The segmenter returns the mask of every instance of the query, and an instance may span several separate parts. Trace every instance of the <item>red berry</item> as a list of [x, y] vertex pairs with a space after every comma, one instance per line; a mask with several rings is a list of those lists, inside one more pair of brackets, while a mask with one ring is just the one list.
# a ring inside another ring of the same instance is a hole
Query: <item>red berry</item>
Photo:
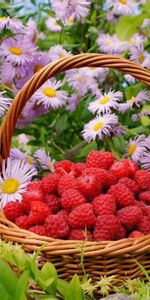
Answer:
[[100, 194], [102, 188], [102, 184], [99, 181], [96, 175], [92, 174], [91, 175], [87, 175], [78, 177], [77, 181], [78, 183], [78, 187], [80, 191], [85, 197], [90, 198], [97, 196]]
[[21, 216], [24, 215], [24, 210], [22, 204], [18, 202], [12, 202], [14, 201], [7, 203], [3, 209], [5, 215], [7, 219], [13, 222], [15, 222], [16, 219]]
[[129, 206], [121, 209], [117, 212], [117, 216], [121, 224], [128, 230], [130, 230], [136, 226], [142, 219], [142, 210], [139, 208], [135, 206]]
[[146, 191], [141, 193], [140, 193], [139, 197], [140, 201], [142, 201], [146, 203], [146, 204], [150, 204], [150, 191]]
[[70, 173], [71, 172], [71, 168], [73, 164], [71, 161], [67, 160], [63, 160], [59, 162], [56, 162], [54, 165], [55, 171], [61, 174], [61, 175], [65, 174], [64, 175], [67, 173]]
[[24, 192], [24, 193], [22, 197], [22, 203], [23, 207], [27, 213], [28, 212], [29, 212], [31, 208], [31, 203], [36, 201], [37, 202], [44, 202], [44, 195], [41, 189], [37, 188], [39, 189], [32, 190], [34, 189]]
[[150, 220], [149, 216], [143, 216], [139, 223], [137, 225], [136, 230], [137, 230], [141, 232], [145, 235], [149, 235], [150, 233]]
[[81, 229], [72, 229], [69, 233], [68, 237], [66, 237], [70, 240], [85, 240], [92, 241], [92, 233], [89, 231], [85, 231]]
[[112, 215], [109, 215], [105, 214], [107, 215], [102, 215], [98, 216], [97, 220], [96, 221], [95, 228], [93, 233], [94, 237], [94, 240], [113, 240], [116, 238], [120, 225], [120, 224], [116, 216]]
[[77, 183], [75, 178], [70, 174], [67, 174], [63, 176], [59, 179], [58, 186], [58, 191], [59, 195], [62, 195], [66, 190], [71, 188], [76, 189], [77, 189]]
[[129, 188], [125, 186], [125, 185], [121, 183], [118, 183], [110, 187], [110, 189], [108, 191], [109, 194], [112, 195], [112, 196], [115, 200], [118, 207], [125, 207], [130, 205], [134, 205], [134, 203], [135, 199], [133, 194], [129, 189]]
[[27, 187], [27, 191], [33, 191], [31, 190], [41, 189], [42, 191], [42, 181], [40, 180], [36, 181], [34, 181], [29, 183]]
[[61, 208], [61, 199], [59, 198], [54, 194], [47, 194], [45, 197], [45, 202], [49, 207], [50, 208], [52, 213], [54, 214], [58, 212]]
[[28, 221], [28, 216], [24, 215], [19, 217], [18, 217], [15, 222], [15, 224], [19, 227], [23, 229], [28, 229], [30, 227], [30, 223]]
[[139, 192], [140, 188], [138, 184], [133, 180], [127, 177], [123, 177], [125, 178], [121, 178], [119, 181], [119, 183], [121, 183], [128, 187], [133, 194], [137, 194]]
[[139, 185], [142, 190], [150, 190], [150, 172], [146, 170], [138, 170], [135, 174], [134, 178], [135, 178], [136, 181]]
[[68, 235], [69, 231], [69, 228], [66, 221], [65, 222], [64, 218], [60, 217], [60, 215], [51, 215], [49, 216], [48, 216], [45, 222], [45, 225], [46, 235], [53, 238], [62, 238]]
[[134, 231], [129, 234], [129, 237], [133, 238], [137, 238], [145, 236], [144, 235], [142, 232], [134, 230]]
[[86, 167], [84, 163], [76, 163], [72, 164], [71, 170], [71, 174], [75, 177], [77, 178], [77, 177], [81, 176], [83, 171], [84, 171]]
[[82, 228], [84, 229], [85, 227], [88, 228], [94, 225], [96, 220], [96, 218], [93, 211], [93, 207], [92, 204], [88, 203], [84, 203], [86, 204], [82, 204], [77, 207], [70, 213], [68, 217], [68, 221], [69, 225], [73, 228]]
[[94, 168], [90, 167], [92, 168], [86, 168], [83, 172], [82, 176], [93, 175], [94, 175], [101, 186], [107, 186], [108, 178], [108, 174], [110, 173], [106, 170], [101, 168]]
[[120, 225], [116, 238], [116, 240], [120, 240], [121, 239], [126, 238], [126, 229], [122, 226]]
[[122, 160], [118, 162], [115, 162], [110, 169], [112, 174], [118, 178], [120, 179], [120, 178], [124, 177], [128, 177], [129, 175], [128, 165], [127, 160]]
[[62, 195], [61, 202], [62, 207], [66, 209], [70, 210], [84, 203], [86, 203], [86, 199], [85, 198], [78, 190], [70, 188], [71, 189], [66, 190]]
[[69, 211], [68, 211], [64, 209], [60, 210], [57, 214], [57, 216], [60, 216], [62, 218], [67, 222], [68, 221]]
[[138, 165], [135, 161], [128, 159], [127, 161], [126, 159], [128, 166], [129, 176], [133, 176], [138, 169]]
[[57, 192], [58, 182], [60, 175], [59, 175], [55, 173], [51, 174], [49, 174], [44, 177], [43, 176], [42, 182], [42, 186], [44, 193], [49, 193], [53, 194]]
[[89, 167], [94, 167], [98, 168], [109, 169], [114, 162], [115, 159], [113, 154], [111, 152], [107, 152], [99, 151], [92, 150], [88, 155], [86, 161], [86, 166]]
[[92, 201], [94, 212], [96, 216], [107, 214], [114, 214], [116, 210], [116, 204], [114, 199], [111, 195], [107, 194], [102, 194], [99, 196], [94, 198], [94, 200]]
[[46, 231], [44, 226], [38, 225], [34, 226], [33, 226], [28, 229], [30, 231], [34, 233], [39, 235], [44, 236], [46, 235]]
[[29, 216], [29, 217], [33, 218], [32, 217], [36, 219], [37, 224], [42, 224], [44, 223], [46, 218], [51, 214], [51, 210], [46, 203], [40, 202], [36, 202], [36, 201], [31, 203], [31, 212]]

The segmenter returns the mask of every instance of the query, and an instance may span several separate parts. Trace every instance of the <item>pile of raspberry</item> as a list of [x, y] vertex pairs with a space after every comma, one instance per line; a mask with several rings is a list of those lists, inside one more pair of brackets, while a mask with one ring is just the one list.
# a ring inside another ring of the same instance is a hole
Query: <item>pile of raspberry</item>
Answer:
[[68, 160], [55, 163], [55, 169], [54, 173], [49, 173], [40, 180], [28, 184], [27, 188], [22, 197], [22, 202], [9, 202], [4, 208], [5, 216], [21, 228], [26, 229], [39, 235], [68, 240], [87, 240], [91, 241], [114, 240], [118, 240], [127, 237], [131, 237], [135, 238], [150, 234], [150, 172], [146, 170], [141, 170], [135, 162], [129, 159], [123, 159], [118, 162], [115, 161], [114, 155], [110, 152], [106, 152], [92, 150], [88, 155], [85, 163], [74, 163]]

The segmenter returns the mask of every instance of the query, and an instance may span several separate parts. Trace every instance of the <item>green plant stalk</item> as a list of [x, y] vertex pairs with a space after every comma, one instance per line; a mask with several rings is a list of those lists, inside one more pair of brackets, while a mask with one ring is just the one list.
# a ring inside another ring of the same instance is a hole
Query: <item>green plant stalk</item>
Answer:
[[111, 139], [112, 138], [106, 137], [105, 136], [105, 140], [110, 150], [114, 155], [117, 160], [120, 160], [121, 158], [120, 154], [117, 152]]

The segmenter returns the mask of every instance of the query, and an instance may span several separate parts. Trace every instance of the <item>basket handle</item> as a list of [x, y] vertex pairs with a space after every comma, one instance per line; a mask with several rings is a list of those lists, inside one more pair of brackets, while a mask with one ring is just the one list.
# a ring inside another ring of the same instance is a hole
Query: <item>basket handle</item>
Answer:
[[142, 67], [126, 59], [109, 55], [93, 53], [87, 53], [71, 56], [54, 62], [47, 65], [34, 75], [24, 86], [19, 92], [16, 96], [5, 117], [3, 121], [2, 125], [0, 129], [0, 151], [1, 159], [8, 158], [10, 149], [12, 136], [14, 132], [17, 121], [26, 103], [40, 86], [47, 80], [58, 73], [74, 68], [87, 67], [99, 67], [114, 68], [120, 70], [124, 73], [128, 73], [145, 84], [145, 85], [150, 86], [150, 72]]

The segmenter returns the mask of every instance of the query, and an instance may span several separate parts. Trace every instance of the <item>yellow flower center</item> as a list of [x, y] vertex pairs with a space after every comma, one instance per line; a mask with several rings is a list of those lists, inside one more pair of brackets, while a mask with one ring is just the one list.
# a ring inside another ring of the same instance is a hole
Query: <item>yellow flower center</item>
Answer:
[[62, 54], [60, 54], [60, 58], [63, 59], [61, 58], [65, 58], [65, 56], [62, 52]]
[[128, 102], [134, 102], [136, 98], [132, 96], [131, 98], [126, 101]]
[[140, 53], [138, 57], [139, 58], [139, 62], [143, 63], [144, 59], [144, 57], [143, 53]]
[[20, 55], [24, 53], [23, 52], [20, 48], [15, 47], [11, 47], [9, 48], [10, 52], [11, 52], [16, 55]]
[[121, 2], [119, 3], [126, 4], [128, 0], [118, 0]]
[[31, 157], [30, 156], [26, 156], [26, 159], [29, 164], [32, 165], [33, 161]]
[[2, 21], [6, 20], [6, 17], [0, 17], [0, 21]]
[[67, 21], [68, 21], [68, 23], [72, 24], [74, 20], [72, 17], [69, 17]]
[[45, 87], [47, 88], [44, 88], [43, 92], [46, 96], [50, 97], [54, 97], [56, 95], [56, 91], [53, 89], [49, 87]]
[[110, 98], [108, 97], [102, 97], [104, 98], [100, 99], [99, 103], [102, 104], [107, 104], [105, 103], [109, 102]]
[[128, 42], [128, 44], [132, 45], [133, 44], [133, 40], [131, 39], [129, 39]]
[[41, 70], [43, 67], [41, 64], [37, 64], [39, 65], [36, 65], [34, 69], [34, 73], [35, 73]]
[[95, 130], [93, 131], [97, 131], [104, 125], [102, 124], [104, 123], [99, 121], [98, 123], [94, 125], [93, 129]]
[[4, 182], [2, 184], [2, 191], [3, 193], [12, 194], [16, 192], [18, 190], [20, 183], [17, 179], [13, 178], [8, 179], [4, 180]]
[[94, 70], [97, 68], [95, 67], [89, 67], [89, 69]]
[[81, 77], [79, 75], [77, 78], [78, 83], [79, 82], [81, 82]]
[[127, 150], [129, 156], [132, 156], [136, 149], [137, 145], [134, 143], [130, 145]]

